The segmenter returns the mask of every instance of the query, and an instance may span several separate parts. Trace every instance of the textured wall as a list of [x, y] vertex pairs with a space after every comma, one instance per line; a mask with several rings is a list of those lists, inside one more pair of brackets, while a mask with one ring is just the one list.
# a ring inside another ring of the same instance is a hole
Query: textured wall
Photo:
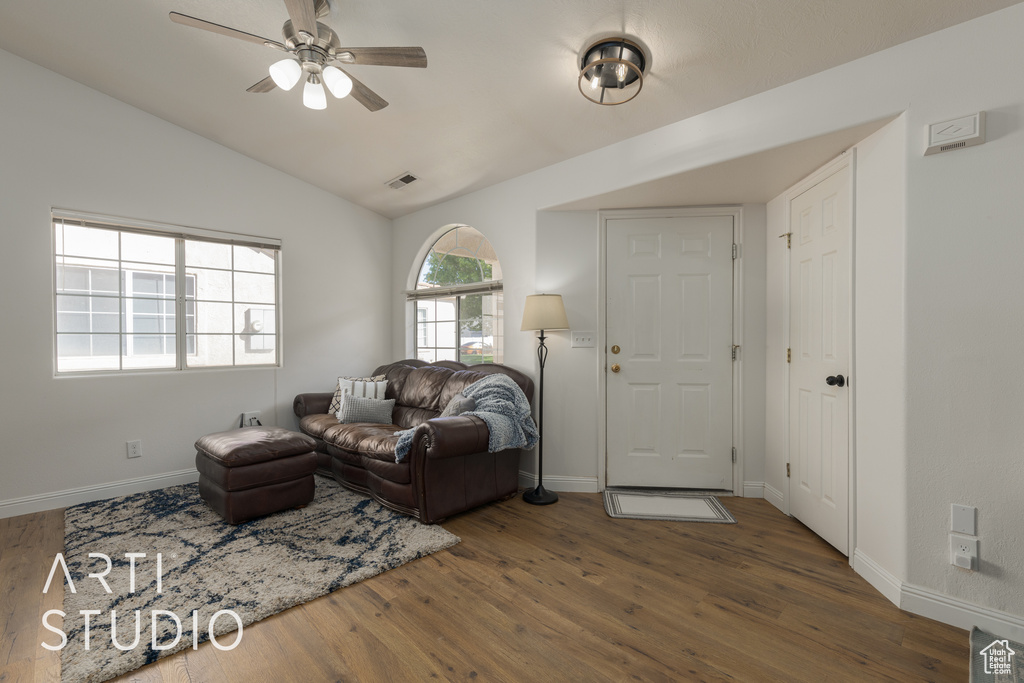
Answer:
[[[0, 400], [0, 502], [157, 475], [194, 468], [194, 440], [202, 434], [237, 426], [241, 411], [261, 410], [264, 424], [292, 425], [291, 400], [297, 391], [330, 390], [338, 373], [365, 372], [388, 358], [390, 285], [386, 264], [391, 245], [389, 221], [174, 126], [0, 50], [0, 79], [7, 93], [0, 101], [0, 226], [4, 247], [0, 256], [0, 349], [6, 362]], [[279, 369], [241, 369], [54, 379], [53, 373], [53, 314], [50, 213], [52, 207], [281, 238], [283, 242], [283, 367]], [[124, 441], [143, 441], [143, 458], [127, 460]], [[55, 506], [43, 500], [37, 510]]]

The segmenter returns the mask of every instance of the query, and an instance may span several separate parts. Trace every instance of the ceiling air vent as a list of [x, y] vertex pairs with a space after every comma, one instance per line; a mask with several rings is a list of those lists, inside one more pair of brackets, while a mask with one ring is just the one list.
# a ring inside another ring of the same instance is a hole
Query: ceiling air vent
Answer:
[[411, 173], [407, 172], [385, 183], [391, 188], [397, 190], [405, 187], [418, 179], [418, 178]]

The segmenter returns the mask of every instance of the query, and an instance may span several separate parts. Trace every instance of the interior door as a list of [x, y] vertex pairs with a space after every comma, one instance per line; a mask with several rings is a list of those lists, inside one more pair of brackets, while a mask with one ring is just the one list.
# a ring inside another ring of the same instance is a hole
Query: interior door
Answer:
[[849, 489], [849, 388], [851, 197], [850, 169], [847, 165], [791, 201], [790, 312], [790, 506], [791, 514], [846, 555], [848, 551]]
[[732, 398], [733, 216], [679, 216], [666, 218], [627, 218], [607, 220], [607, 293], [607, 485], [732, 490]]

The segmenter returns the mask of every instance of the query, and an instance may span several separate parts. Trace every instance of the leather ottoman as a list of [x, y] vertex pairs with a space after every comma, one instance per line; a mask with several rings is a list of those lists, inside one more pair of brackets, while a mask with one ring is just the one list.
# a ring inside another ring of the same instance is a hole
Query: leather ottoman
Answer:
[[229, 524], [236, 524], [286, 509], [304, 506], [313, 499], [315, 492], [314, 472], [317, 468], [316, 442], [311, 437], [284, 429], [269, 427], [249, 427], [206, 435], [196, 441], [196, 466], [199, 473], [199, 492], [204, 501]]

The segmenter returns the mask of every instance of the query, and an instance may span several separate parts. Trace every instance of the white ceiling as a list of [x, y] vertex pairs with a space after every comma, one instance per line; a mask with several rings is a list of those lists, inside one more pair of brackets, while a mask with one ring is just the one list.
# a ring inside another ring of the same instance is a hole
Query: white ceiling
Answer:
[[[331, 101], [323, 112], [303, 108], [299, 89], [253, 96], [244, 90], [267, 75], [267, 67], [282, 56], [276, 50], [171, 23], [167, 13], [174, 10], [277, 40], [287, 13], [282, 0], [0, 0], [0, 47], [390, 218], [396, 217], [694, 115], [1012, 4], [1020, 0], [503, 0], [334, 0], [325, 19], [347, 46], [424, 46], [430, 64], [426, 70], [353, 65], [351, 72], [391, 104], [372, 114], [353, 100]], [[603, 108], [585, 100], [577, 90], [579, 52], [596, 38], [621, 33], [635, 37], [652, 52], [643, 91], [632, 103]], [[391, 190], [384, 183], [408, 170], [421, 179], [403, 190]], [[644, 201], [658, 201], [652, 188]]]

